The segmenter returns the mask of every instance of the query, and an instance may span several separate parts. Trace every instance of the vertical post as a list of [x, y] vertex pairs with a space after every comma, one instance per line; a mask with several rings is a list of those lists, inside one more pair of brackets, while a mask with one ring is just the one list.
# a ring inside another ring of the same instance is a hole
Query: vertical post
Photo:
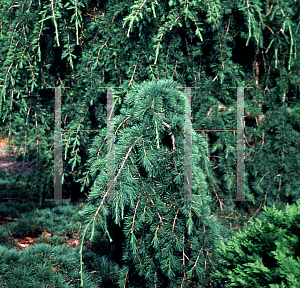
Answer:
[[242, 87], [238, 87], [237, 90], [237, 187], [236, 198], [240, 201], [245, 201], [245, 188], [244, 183], [245, 185], [244, 177], [245, 173], [244, 158], [244, 152], [245, 148], [244, 141], [245, 143], [244, 136], [244, 129], [245, 125], [244, 118], [244, 88]]
[[61, 88], [71, 88], [69, 87], [46, 87], [49, 88], [55, 88], [55, 127], [54, 140], [55, 144], [54, 146], [55, 150], [54, 159], [54, 199], [45, 199], [45, 201], [71, 201], [71, 199], [62, 199], [62, 173], [63, 169], [62, 162], [62, 152], [61, 141], [62, 137], [61, 130]]
[[199, 87], [177, 87], [180, 88], [185, 88], [185, 132], [184, 130], [185, 138], [185, 142], [184, 147], [185, 151], [184, 158], [184, 199], [176, 200], [179, 201], [191, 201], [192, 191], [192, 138], [192, 134], [191, 111], [191, 88], [201, 88]]
[[107, 201], [110, 201], [115, 200], [115, 170], [114, 163], [115, 153], [114, 140], [115, 136], [114, 125], [114, 93], [113, 89], [116, 88], [124, 88], [122, 87], [99, 87], [102, 88], [107, 88], [107, 188], [108, 194]]
[[184, 164], [184, 189], [185, 197], [187, 201], [191, 201], [192, 189], [192, 137], [192, 133], [191, 112], [191, 88], [189, 87], [185, 87], [185, 138], [184, 147], [185, 151]]
[[[228, 200], [237, 201], [253, 201], [249, 199], [245, 199], [245, 186], [244, 179], [245, 175], [244, 156], [245, 143], [244, 142], [244, 128], [245, 124], [244, 119], [244, 87], [229, 87], [232, 88], [237, 88], [237, 186], [236, 199], [230, 199]], [[249, 87], [247, 88], [251, 88], [253, 87]]]
[[114, 183], [115, 172], [114, 165], [115, 150], [114, 143], [114, 132], [115, 134], [114, 127], [114, 105], [113, 88], [107, 88], [107, 180], [107, 188], [109, 192], [108, 197], [107, 199], [110, 201], [114, 199], [115, 184]]

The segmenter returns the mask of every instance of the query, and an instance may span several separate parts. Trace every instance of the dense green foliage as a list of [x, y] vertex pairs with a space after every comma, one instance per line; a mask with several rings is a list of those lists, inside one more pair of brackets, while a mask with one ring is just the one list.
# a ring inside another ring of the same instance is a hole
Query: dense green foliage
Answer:
[[184, 157], [185, 103], [190, 107], [183, 93], [178, 91], [178, 83], [162, 79], [143, 83], [134, 86], [126, 98], [120, 115], [116, 117], [115, 130], [117, 130], [115, 140], [115, 168], [116, 172], [115, 183], [115, 199], [111, 201], [105, 201], [107, 194], [106, 158], [107, 150], [105, 145], [99, 147], [100, 142], [106, 144], [101, 137], [96, 137], [87, 165], [91, 167], [90, 174], [95, 176], [89, 197], [90, 203], [85, 207], [83, 214], [85, 219], [84, 223], [93, 225], [98, 217], [104, 232], [107, 232], [107, 215], [111, 215], [114, 222], [121, 226], [124, 237], [122, 258], [125, 263], [118, 274], [120, 287], [189, 287], [190, 283], [197, 283], [202, 287], [209, 287], [212, 283], [208, 276], [212, 269], [212, 265], [217, 262], [212, 253], [223, 235], [223, 231], [215, 218], [211, 217], [210, 206], [210, 199], [207, 188], [207, 178], [211, 179], [212, 169], [207, 160], [207, 145], [205, 139], [193, 131], [192, 160], [192, 202], [184, 197]]
[[265, 213], [254, 222], [237, 232], [227, 244], [221, 243], [221, 247], [217, 251], [218, 257], [223, 266], [220, 266], [215, 274], [217, 279], [224, 280], [225, 287], [268, 287], [272, 288], [287, 287], [295, 288], [300, 286], [300, 241], [299, 237], [300, 227], [300, 200], [296, 204], [291, 206], [287, 205], [282, 211], [278, 211], [273, 205], [273, 209], [264, 207]]
[[[24, 160], [29, 159], [43, 168], [25, 178], [32, 189], [40, 189], [40, 206], [45, 198], [52, 198], [54, 171], [54, 153], [53, 149], [54, 129], [54, 88], [47, 88], [62, 85], [71, 89], [62, 89], [62, 129], [76, 129], [73, 133], [63, 131], [64, 184], [84, 183], [84, 189], [96, 198], [102, 195], [95, 190], [95, 175], [90, 175], [89, 171], [106, 160], [104, 156], [91, 168], [89, 150], [94, 142], [97, 148], [105, 146], [103, 132], [85, 132], [81, 129], [106, 129], [106, 89], [101, 87], [112, 86], [123, 87], [115, 90], [115, 115], [124, 115], [125, 100], [133, 84], [140, 84], [145, 80], [173, 79], [182, 86], [198, 86], [202, 89], [192, 89], [192, 109], [193, 129], [236, 129], [236, 90], [228, 87], [251, 86], [255, 88], [245, 90], [245, 182], [246, 198], [253, 199], [253, 205], [238, 203], [238, 210], [230, 199], [236, 196], [236, 138], [233, 132], [203, 132], [208, 145], [207, 151], [215, 176], [207, 181], [208, 196], [212, 198], [209, 210], [227, 227], [240, 225], [256, 216], [264, 205], [281, 209], [288, 203], [293, 204], [300, 196], [299, 184], [300, 159], [298, 154], [300, 126], [299, 119], [299, 58], [296, 53], [299, 49], [300, 1], [269, 0], [265, 1], [202, 1], [198, 0], [150, 1], [139, 0], [107, 1], [78, 0], [74, 1], [19, 1], [7, 0], [0, 3], [0, 61], [0, 113], [1, 117], [0, 128], [15, 136], [15, 144], [25, 147]], [[192, 139], [205, 139], [194, 135], [202, 133], [195, 132]], [[134, 192], [128, 189], [129, 196], [134, 197]], [[256, 212], [249, 215], [250, 207]], [[212, 177], [204, 170], [205, 177]]]
[[[63, 85], [72, 89], [62, 89], [62, 120], [64, 129], [79, 129], [76, 133], [63, 132], [64, 178], [68, 181], [75, 181], [83, 175], [82, 167], [88, 158], [86, 150], [98, 132], [84, 132], [80, 129], [106, 129], [105, 109], [106, 101], [106, 90], [98, 87], [113, 86], [124, 87], [115, 91], [116, 101], [115, 115], [120, 109], [126, 92], [134, 82], [139, 83], [144, 80], [173, 77], [185, 86], [200, 86], [202, 89], [192, 90], [193, 96], [192, 113], [194, 129], [234, 129], [236, 124], [235, 110], [236, 91], [227, 87], [252, 85], [254, 89], [245, 91], [246, 153], [245, 162], [246, 180], [245, 187], [247, 197], [253, 200], [255, 209], [275, 203], [279, 208], [286, 202], [293, 203], [299, 196], [299, 157], [295, 154], [299, 146], [299, 62], [296, 53], [299, 43], [299, 2], [263, 1], [221, 1], [205, 3], [201, 1], [167, 1], [162, 3], [143, 1], [104, 1], [98, 4], [86, 0], [54, 5], [49, 1], [31, 1], [15, 4], [11, 1], [2, 2], [1, 17], [1, 83], [4, 87], [1, 91], [2, 115], [6, 127], [19, 136], [16, 143], [26, 146], [26, 157], [42, 165], [44, 169], [39, 171], [40, 182], [35, 184], [44, 192], [43, 197], [49, 198], [54, 175], [53, 166], [53, 101], [54, 91], [45, 87], [54, 87], [58, 72]], [[209, 190], [213, 198], [212, 210], [228, 225], [227, 215], [234, 214], [233, 218], [243, 218], [235, 213], [234, 202], [225, 200], [234, 197], [236, 190], [235, 135], [223, 132], [207, 132], [210, 158], [214, 165], [218, 181], [209, 183]], [[220, 103], [226, 107], [233, 104], [233, 110], [219, 111]], [[268, 159], [268, 165], [261, 164], [261, 159]]]
[[[19, 204], [10, 215], [19, 218], [18, 221], [6, 224], [0, 226], [0, 287], [11, 288], [16, 287], [20, 288], [53, 287], [58, 287], [62, 288], [71, 287], [80, 287], [80, 247], [76, 244], [78, 232], [82, 229], [78, 213], [82, 207], [71, 205], [67, 202], [52, 202], [45, 205], [41, 211], [31, 206], [32, 211], [28, 211], [28, 204]], [[83, 270], [84, 287], [95, 288], [105, 284], [109, 278], [111, 284], [105, 287], [117, 287], [111, 285], [116, 276], [120, 266], [112, 262], [113, 257], [111, 249], [106, 243], [101, 234], [101, 251], [99, 248], [95, 254], [95, 249], [84, 247], [82, 252], [85, 263]], [[6, 215], [12, 203], [0, 203], [0, 216]], [[34, 241], [34, 245], [25, 244], [20, 244], [15, 239], [24, 239], [24, 236]], [[39, 234], [39, 238], [34, 236]], [[99, 231], [101, 227], [97, 227]]]

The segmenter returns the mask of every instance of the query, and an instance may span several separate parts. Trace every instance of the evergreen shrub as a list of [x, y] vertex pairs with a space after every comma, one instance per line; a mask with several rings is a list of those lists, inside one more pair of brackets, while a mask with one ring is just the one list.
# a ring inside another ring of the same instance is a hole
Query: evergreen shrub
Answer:
[[204, 138], [192, 130], [192, 201], [181, 201], [184, 197], [184, 139], [185, 121], [185, 105], [189, 105], [185, 99], [185, 92], [176, 88], [181, 85], [170, 79], [161, 79], [142, 83], [134, 86], [128, 94], [119, 115], [115, 117], [115, 183], [114, 200], [107, 201], [106, 143], [103, 139], [105, 135], [96, 137], [94, 144], [90, 149], [90, 158], [87, 164], [90, 169], [82, 181], [94, 179], [87, 203], [82, 211], [87, 229], [90, 224], [94, 225], [96, 219], [100, 221], [104, 232], [110, 236], [107, 226], [108, 219], [120, 226], [124, 239], [122, 246], [122, 261], [121, 270], [117, 273], [119, 287], [190, 287], [192, 282], [199, 287], [211, 287], [212, 283], [209, 276], [216, 261], [213, 252], [215, 246], [224, 236], [221, 227], [210, 211], [210, 198], [207, 187], [207, 175], [212, 173], [212, 168], [207, 159], [207, 144]]
[[288, 287], [293, 288], [300, 287], [300, 243], [299, 239], [300, 231], [300, 200], [295, 204], [291, 205], [287, 204], [283, 210], [277, 210], [273, 204], [273, 208], [262, 207], [265, 212], [254, 221], [239, 231], [232, 238], [227, 244], [221, 243], [220, 247], [216, 250], [220, 263], [214, 276], [226, 285], [222, 287], [260, 287], [279, 288]]

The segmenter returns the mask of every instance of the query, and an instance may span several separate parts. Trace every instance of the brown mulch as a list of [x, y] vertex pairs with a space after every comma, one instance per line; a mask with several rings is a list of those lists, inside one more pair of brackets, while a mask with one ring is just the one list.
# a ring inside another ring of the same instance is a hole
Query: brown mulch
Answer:
[[[24, 164], [24, 168], [23, 165], [23, 161], [14, 161], [10, 162], [13, 158], [17, 149], [17, 147], [11, 145], [11, 154], [9, 154], [9, 152], [8, 137], [7, 137], [3, 139], [0, 138], [0, 171], [5, 171], [9, 174], [29, 174], [35, 171], [36, 168], [34, 166], [30, 166], [30, 161], [25, 161]], [[18, 154], [19, 155], [23, 155], [25, 150], [21, 148]]]

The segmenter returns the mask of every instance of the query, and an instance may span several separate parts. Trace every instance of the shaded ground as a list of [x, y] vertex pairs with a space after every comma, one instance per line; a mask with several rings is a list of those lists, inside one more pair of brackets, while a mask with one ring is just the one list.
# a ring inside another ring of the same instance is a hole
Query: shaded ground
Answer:
[[[17, 149], [17, 146], [12, 146], [11, 144], [11, 150], [9, 154], [9, 141], [8, 137], [1, 139], [1, 135], [0, 137], [0, 171], [5, 171], [9, 174], [27, 174], [31, 173], [35, 170], [35, 166], [30, 166], [30, 161], [25, 161], [23, 166], [23, 161], [13, 161], [14, 156]], [[24, 148], [23, 150], [21, 146], [20, 153], [19, 151], [18, 156], [24, 154]]]

